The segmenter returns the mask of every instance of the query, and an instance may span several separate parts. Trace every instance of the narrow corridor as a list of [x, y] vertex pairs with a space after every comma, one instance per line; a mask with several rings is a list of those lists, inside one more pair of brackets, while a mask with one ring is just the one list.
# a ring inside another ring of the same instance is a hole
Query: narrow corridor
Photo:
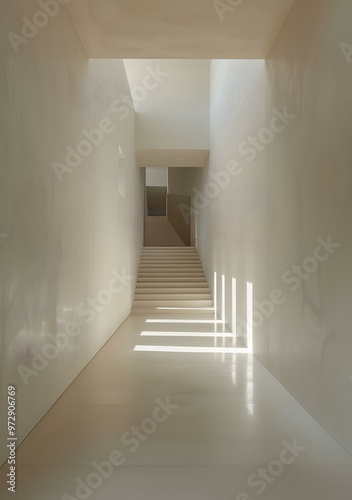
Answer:
[[20, 0], [2, 1], [0, 60], [0, 153], [0, 500], [337, 500], [352, 500], [352, 230], [352, 0]]

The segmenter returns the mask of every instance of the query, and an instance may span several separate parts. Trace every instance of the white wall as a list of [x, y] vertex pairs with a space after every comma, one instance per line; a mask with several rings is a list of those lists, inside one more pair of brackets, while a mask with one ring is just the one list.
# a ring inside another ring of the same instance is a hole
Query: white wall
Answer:
[[[231, 182], [198, 216], [198, 239], [200, 254], [210, 281], [214, 271], [226, 275], [226, 319], [231, 325], [231, 278], [237, 278], [238, 318], [246, 318], [246, 281], [253, 283], [255, 300], [261, 303], [269, 299], [273, 289], [281, 290], [285, 301], [282, 305], [267, 306], [267, 316], [256, 314], [257, 327], [254, 331], [254, 349], [257, 356], [308, 411], [352, 454], [351, 416], [352, 412], [351, 356], [352, 340], [350, 315], [352, 292], [352, 238], [351, 227], [352, 205], [351, 133], [352, 123], [352, 67], [342, 53], [340, 42], [352, 43], [351, 22], [352, 6], [350, 1], [297, 0], [278, 37], [266, 62], [248, 61], [239, 62], [223, 61], [213, 63], [211, 81], [211, 155], [209, 168], [199, 180], [198, 188], [205, 191], [209, 173], [223, 171], [229, 160], [237, 160], [242, 170]], [[276, 113], [284, 110], [286, 105], [288, 112], [297, 115], [283, 131], [274, 133], [272, 140], [250, 161], [252, 153], [239, 148], [242, 142], [259, 135], [266, 140], [269, 132], [261, 132], [262, 126], [270, 124], [278, 130], [278, 120], [271, 121]], [[312, 256], [328, 256], [327, 252], [318, 248], [317, 238], [327, 239], [329, 235], [340, 247], [322, 263]], [[316, 271], [304, 272], [305, 277], [297, 281], [298, 289], [293, 291], [292, 266], [304, 263]]]
[[146, 186], [163, 187], [167, 187], [168, 181], [168, 171], [167, 167], [147, 167], [146, 170]]
[[[65, 6], [16, 54], [6, 38], [8, 31], [21, 33], [23, 15], [31, 19], [39, 7], [34, 0], [22, 0], [10, 3], [2, 1], [0, 64], [1, 123], [0, 128], [1, 173], [0, 194], [0, 232], [3, 236], [0, 243], [1, 399], [5, 403], [8, 384], [15, 385], [17, 389], [18, 418], [17, 435], [22, 440], [98, 350], [103, 345], [130, 313], [142, 244], [143, 204], [143, 170], [135, 167], [135, 136], [134, 113], [122, 109], [111, 112], [111, 104], [120, 94], [129, 92], [123, 61], [89, 61]], [[82, 131], [97, 128], [103, 118], [112, 119], [102, 143], [70, 173], [66, 172], [60, 184], [51, 166], [54, 161], [65, 163], [65, 146], [75, 147], [83, 138]], [[125, 173], [126, 199], [119, 194], [119, 178], [123, 168], [118, 166], [119, 144], [126, 158]], [[46, 350], [60, 331], [64, 348], [56, 355]], [[106, 303], [95, 313], [87, 313], [87, 299], [97, 299]], [[27, 386], [19, 373], [20, 366], [33, 369], [36, 355], [38, 371], [27, 372]], [[74, 338], [67, 335], [68, 324], [76, 321], [81, 331]], [[5, 404], [1, 404], [1, 442], [5, 443]], [[126, 276], [123, 286], [111, 282], [113, 270]], [[101, 291], [111, 285], [116, 288], [112, 296]], [[76, 309], [82, 303], [84, 316], [79, 316]], [[44, 352], [53, 359], [47, 362], [40, 354]], [[0, 461], [4, 460], [6, 451], [2, 445]]]
[[[125, 60], [125, 64], [137, 113], [136, 126], [136, 133], [137, 149], [209, 149], [209, 60]], [[155, 78], [152, 84], [150, 79], [144, 80], [151, 70], [156, 71], [158, 67], [161, 75], [159, 83]], [[147, 90], [149, 86], [156, 87], [152, 90]]]

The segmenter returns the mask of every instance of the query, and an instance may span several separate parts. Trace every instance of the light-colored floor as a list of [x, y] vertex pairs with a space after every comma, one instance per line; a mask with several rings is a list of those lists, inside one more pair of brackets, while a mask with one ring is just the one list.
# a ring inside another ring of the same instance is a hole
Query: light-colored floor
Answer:
[[[1, 498], [14, 498], [26, 500], [70, 500], [75, 499], [120, 500], [255, 500], [351, 500], [352, 459], [292, 397], [260, 363], [249, 354], [238, 354], [233, 351], [232, 338], [227, 332], [214, 334], [214, 323], [202, 314], [203, 323], [198, 323], [192, 313], [182, 316], [175, 314], [153, 317], [132, 315], [91, 362], [19, 448], [18, 491], [16, 495], [3, 493], [5, 489], [3, 473], [1, 477]], [[103, 469], [95, 469], [103, 462]]]

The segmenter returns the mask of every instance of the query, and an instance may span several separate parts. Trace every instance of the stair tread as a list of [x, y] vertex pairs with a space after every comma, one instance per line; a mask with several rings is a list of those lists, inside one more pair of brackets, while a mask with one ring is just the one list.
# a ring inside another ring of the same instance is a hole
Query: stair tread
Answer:
[[[187, 288], [187, 287], [183, 288], [163, 287], [165, 288], [160, 288], [161, 292], [157, 292], [158, 288], [141, 288], [135, 291], [140, 295], [145, 294], [153, 294], [157, 295], [164, 294], [180, 296], [181, 295], [191, 295], [189, 296], [198, 295], [209, 295], [210, 291], [208, 287], [201, 288], [191, 287]], [[194, 290], [200, 290], [196, 292]]]
[[150, 305], [160, 307], [176, 307], [174, 308], [181, 307], [212, 307], [213, 304], [211, 299], [208, 300], [204, 299], [195, 300], [197, 299], [191, 299], [187, 300], [182, 300], [178, 301], [172, 300], [144, 300], [146, 301], [140, 300], [135, 300], [133, 305], [135, 306], [139, 305], [144, 306]]

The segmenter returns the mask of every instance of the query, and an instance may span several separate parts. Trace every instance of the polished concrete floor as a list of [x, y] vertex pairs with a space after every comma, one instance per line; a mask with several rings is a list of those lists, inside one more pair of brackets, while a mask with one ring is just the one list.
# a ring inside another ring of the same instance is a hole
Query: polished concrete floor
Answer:
[[214, 322], [203, 314], [201, 324], [191, 313], [181, 316], [175, 313], [163, 316], [131, 315], [63, 395], [18, 449], [18, 485], [16, 495], [5, 493], [4, 468], [1, 475], [1, 498], [15, 498], [26, 500], [64, 500], [81, 499], [114, 500], [246, 500], [350, 500], [352, 480], [352, 458], [295, 400], [257, 360], [239, 348], [237, 353], [231, 335], [216, 324], [218, 333], [214, 333]]

